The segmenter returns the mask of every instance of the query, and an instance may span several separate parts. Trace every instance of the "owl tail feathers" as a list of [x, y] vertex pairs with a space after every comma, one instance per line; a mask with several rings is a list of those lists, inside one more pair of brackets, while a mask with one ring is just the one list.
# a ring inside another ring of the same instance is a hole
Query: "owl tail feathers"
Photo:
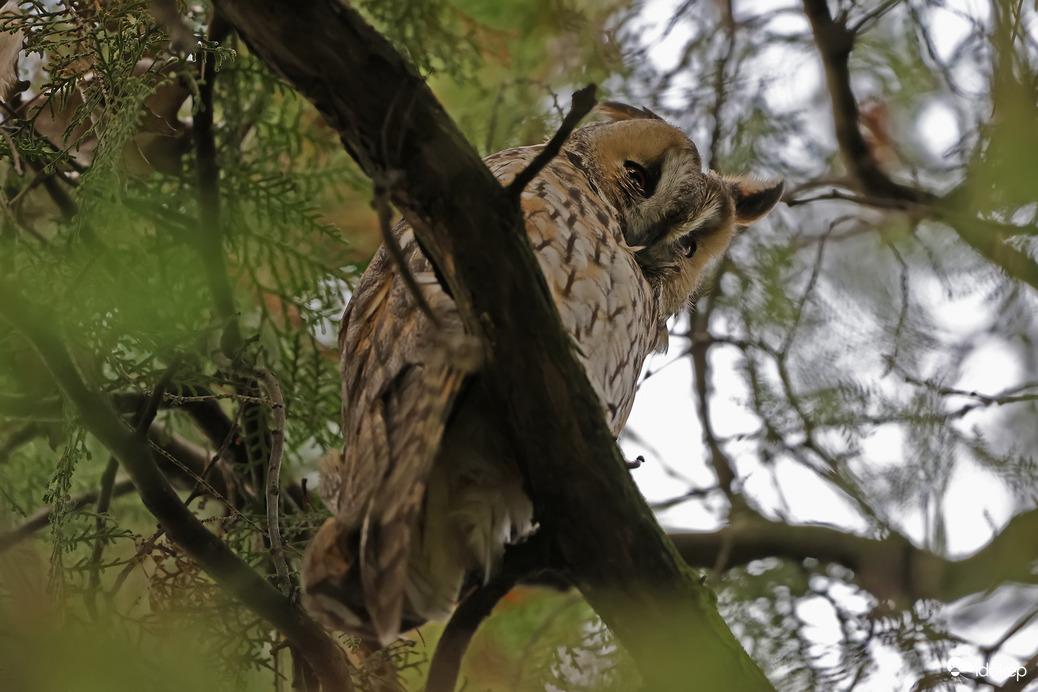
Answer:
[[385, 646], [396, 640], [403, 628], [409, 629], [421, 623], [409, 624], [403, 622], [405, 592], [407, 584], [411, 531], [411, 517], [394, 518], [384, 524], [369, 526], [368, 517], [362, 530], [360, 550], [363, 560], [360, 571], [367, 610], [375, 636], [381, 645]]
[[[333, 518], [326, 520], [308, 546], [304, 555], [302, 572], [304, 608], [317, 620], [327, 627], [386, 645], [395, 640], [401, 632], [422, 624], [425, 620], [412, 614], [404, 615], [404, 582], [407, 570], [406, 546], [399, 563], [388, 555], [378, 556], [378, 546], [385, 531], [375, 531], [369, 536], [365, 528], [347, 527]], [[357, 559], [361, 555], [366, 555], [368, 559]], [[396, 533], [390, 528], [388, 535]]]

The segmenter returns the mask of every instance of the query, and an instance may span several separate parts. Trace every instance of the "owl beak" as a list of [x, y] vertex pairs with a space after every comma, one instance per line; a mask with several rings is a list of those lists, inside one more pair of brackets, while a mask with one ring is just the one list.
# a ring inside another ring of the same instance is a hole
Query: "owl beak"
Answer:
[[650, 246], [653, 240], [652, 235], [652, 228], [641, 224], [630, 224], [625, 234], [625, 240], [633, 252], [638, 252]]
[[653, 223], [632, 224], [627, 228], [626, 239], [629, 247], [636, 252], [648, 249], [667, 239], [667, 230], [670, 225], [670, 219], [665, 218]]

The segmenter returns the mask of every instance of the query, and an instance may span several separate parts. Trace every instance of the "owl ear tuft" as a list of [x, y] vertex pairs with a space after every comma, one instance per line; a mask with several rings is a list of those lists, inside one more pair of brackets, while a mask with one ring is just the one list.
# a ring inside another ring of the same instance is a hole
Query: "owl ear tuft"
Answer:
[[784, 189], [784, 182], [772, 180], [755, 180], [751, 178], [738, 176], [724, 178], [735, 203], [736, 224], [742, 226], [748, 226], [758, 221], [771, 211], [780, 200]]
[[595, 108], [595, 112], [602, 116], [607, 120], [611, 122], [634, 119], [649, 119], [662, 120], [662, 118], [647, 108], [640, 108], [619, 102], [611, 101], [606, 101], [598, 104]]

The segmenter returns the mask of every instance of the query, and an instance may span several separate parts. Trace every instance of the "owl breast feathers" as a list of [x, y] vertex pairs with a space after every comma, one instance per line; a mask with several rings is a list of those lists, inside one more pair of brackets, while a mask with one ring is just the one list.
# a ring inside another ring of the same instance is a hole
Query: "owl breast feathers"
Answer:
[[[533, 509], [505, 434], [492, 426], [478, 372], [468, 373], [449, 352], [465, 338], [456, 306], [407, 224], [401, 221], [392, 231], [407, 266], [438, 323], [424, 313], [384, 247], [377, 251], [347, 307], [340, 330], [344, 449], [322, 463], [322, 495], [335, 516], [324, 523], [308, 547], [303, 561], [304, 604], [329, 627], [387, 643], [407, 628], [448, 616], [470, 578], [487, 579], [509, 545], [534, 531]], [[783, 184], [705, 174], [696, 147], [685, 135], [648, 111], [609, 102], [598, 109], [608, 120], [580, 128], [525, 190], [521, 199], [529, 240], [613, 434], [618, 435], [632, 407], [638, 376], [646, 355], [667, 345], [666, 320], [689, 303], [709, 263], [724, 253], [738, 226], [745, 226], [764, 216], [780, 198]], [[509, 149], [485, 158], [486, 166], [507, 185], [543, 147]]]

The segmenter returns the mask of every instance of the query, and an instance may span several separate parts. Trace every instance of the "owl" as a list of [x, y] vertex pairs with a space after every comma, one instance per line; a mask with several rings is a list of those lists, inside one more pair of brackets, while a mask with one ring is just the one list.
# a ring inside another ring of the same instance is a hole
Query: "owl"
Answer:
[[[498, 430], [486, 412], [494, 405], [478, 382], [480, 374], [455, 353], [466, 338], [455, 302], [408, 224], [402, 221], [391, 232], [427, 307], [423, 309], [384, 246], [376, 252], [349, 302], [340, 328], [344, 449], [327, 457], [322, 469], [322, 496], [333, 513], [310, 542], [303, 559], [304, 605], [318, 620], [335, 629], [385, 643], [427, 620], [447, 618], [466, 587], [490, 577], [508, 544], [524, 540], [536, 529], [533, 507], [505, 431]], [[608, 102], [597, 107], [604, 119], [574, 131], [557, 156], [529, 183], [521, 197], [526, 231], [559, 312], [614, 436], [619, 434], [632, 408], [639, 373], [648, 354], [667, 347], [667, 320], [688, 304], [710, 263], [724, 253], [737, 229], [762, 218], [780, 199], [783, 184], [705, 173], [696, 146], [681, 132], [650, 111]], [[485, 164], [504, 186], [529, 164], [544, 145], [511, 149], [486, 157]]]

